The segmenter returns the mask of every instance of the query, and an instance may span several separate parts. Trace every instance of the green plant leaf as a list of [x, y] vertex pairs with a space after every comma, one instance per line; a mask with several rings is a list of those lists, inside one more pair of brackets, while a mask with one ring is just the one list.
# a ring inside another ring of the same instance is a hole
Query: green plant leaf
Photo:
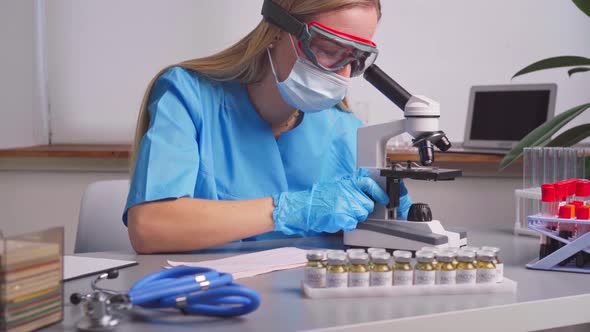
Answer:
[[499, 169], [502, 170], [522, 156], [523, 150], [526, 147], [532, 147], [541, 145], [547, 141], [555, 133], [570, 121], [590, 107], [590, 103], [580, 105], [570, 109], [560, 114], [551, 120], [543, 124], [535, 129], [522, 139], [513, 149], [509, 151], [500, 163]]
[[541, 60], [530, 65], [524, 68], [515, 74], [512, 78], [525, 74], [541, 70], [556, 68], [564, 67], [579, 66], [590, 65], [590, 59], [588, 58], [577, 56], [561, 56], [557, 57], [554, 57]]
[[590, 17], [590, 1], [588, 0], [573, 0], [573, 3], [588, 16]]
[[583, 124], [569, 129], [558, 136], [549, 142], [546, 146], [551, 147], [566, 147], [571, 146], [577, 143], [590, 136], [590, 123], [586, 124]]
[[570, 69], [568, 72], [569, 76], [571, 77], [572, 75], [576, 73], [590, 71], [590, 67], [575, 67], [577, 68]]

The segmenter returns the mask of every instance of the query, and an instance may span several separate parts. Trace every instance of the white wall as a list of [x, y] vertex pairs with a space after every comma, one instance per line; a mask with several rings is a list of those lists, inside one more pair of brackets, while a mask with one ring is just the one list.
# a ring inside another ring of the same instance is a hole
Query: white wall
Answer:
[[146, 87], [153, 76], [164, 66], [192, 58], [208, 55], [235, 42], [259, 22], [260, 1], [225, 0], [209, 1], [179, 0], [90, 0], [86, 1], [70, 0], [48, 1], [48, 29], [50, 96], [52, 107], [52, 126], [54, 143], [129, 143], [134, 133], [137, 112]]
[[[441, 102], [441, 127], [452, 141], [463, 141], [469, 91], [472, 85], [555, 82], [559, 85], [556, 109], [558, 113], [577, 105], [590, 101], [590, 75], [579, 75], [568, 78], [567, 69], [559, 69], [531, 74], [511, 80], [512, 75], [527, 65], [544, 58], [562, 55], [590, 56], [590, 18], [585, 15], [570, 1], [530, 0], [505, 0], [487, 1], [455, 0], [439, 1], [416, 0], [412, 1], [382, 1], [384, 14], [376, 36], [381, 52], [377, 64], [412, 93], [425, 95]], [[402, 113], [364, 80], [356, 80], [350, 93], [353, 106], [358, 105], [368, 108], [369, 112], [360, 116], [370, 123], [378, 123], [401, 118]], [[590, 112], [586, 113], [571, 124], [590, 122]]]
[[[214, 1], [164, 0], [62, 0], [47, 2], [51, 117], [54, 143], [126, 143], [132, 140], [138, 107], [146, 85], [155, 73], [165, 65], [209, 54], [230, 45], [254, 27], [260, 19], [261, 0], [218, 0]], [[590, 20], [569, 1], [535, 0], [501, 0], [493, 1], [447, 0], [443, 1], [421, 0], [403, 1], [383, 0], [383, 18], [375, 38], [381, 50], [378, 64], [412, 93], [427, 95], [439, 101], [442, 107], [441, 125], [453, 142], [463, 139], [468, 92], [471, 85], [488, 84], [508, 84], [513, 73], [536, 60], [557, 55], [590, 55]], [[580, 74], [569, 79], [565, 70], [555, 70], [514, 79], [513, 83], [532, 82], [556, 82], [558, 86], [557, 111], [561, 111], [590, 99], [586, 86], [590, 86], [590, 75]], [[351, 101], [361, 119], [371, 123], [378, 123], [402, 117], [401, 112], [362, 79], [356, 79], [350, 92]], [[575, 123], [590, 121], [590, 112]]]
[[37, 83], [42, 82], [42, 78], [37, 76], [35, 54], [38, 50], [35, 46], [35, 38], [41, 37], [36, 34], [35, 10], [37, 9], [35, 0], [2, 0], [0, 4], [0, 124], [0, 148], [7, 148], [33, 145], [38, 144], [47, 144], [47, 125], [45, 120], [45, 102], [39, 91]]

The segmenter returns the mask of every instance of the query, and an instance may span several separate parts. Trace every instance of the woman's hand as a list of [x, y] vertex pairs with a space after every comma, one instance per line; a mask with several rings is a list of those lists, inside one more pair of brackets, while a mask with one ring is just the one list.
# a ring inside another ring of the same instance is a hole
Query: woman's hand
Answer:
[[314, 184], [310, 190], [295, 192], [285, 192], [273, 196], [275, 207], [273, 214], [275, 225], [274, 229], [288, 235], [295, 234], [302, 234], [307, 231], [322, 232], [336, 232], [340, 230], [349, 231], [355, 229], [358, 222], [364, 221], [373, 210], [374, 206], [373, 198], [379, 203], [385, 205], [389, 202], [388, 196], [378, 184], [368, 176], [368, 170], [361, 169], [352, 176], [347, 177], [335, 182]]

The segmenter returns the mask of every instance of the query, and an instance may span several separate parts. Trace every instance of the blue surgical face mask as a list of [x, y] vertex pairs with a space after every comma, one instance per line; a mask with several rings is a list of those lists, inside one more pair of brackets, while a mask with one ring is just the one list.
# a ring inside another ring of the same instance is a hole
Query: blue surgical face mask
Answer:
[[[285, 81], [279, 83], [269, 50], [267, 48], [271, 68], [280, 93], [285, 102], [303, 112], [318, 112], [332, 107], [342, 101], [345, 96], [350, 79], [332, 72], [327, 72], [322, 70], [308, 61], [297, 55], [297, 59], [289, 75]], [[296, 51], [295, 46], [291, 38], [292, 47]]]

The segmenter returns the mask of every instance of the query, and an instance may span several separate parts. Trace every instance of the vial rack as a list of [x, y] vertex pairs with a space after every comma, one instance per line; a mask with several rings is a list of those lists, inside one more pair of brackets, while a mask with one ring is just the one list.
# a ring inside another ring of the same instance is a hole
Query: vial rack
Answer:
[[565, 244], [565, 245], [552, 253], [541, 259], [536, 259], [527, 264], [526, 267], [532, 269], [569, 272], [584, 273], [590, 273], [590, 265], [580, 268], [575, 265], [574, 260], [564, 266], [559, 266], [559, 263], [573, 256], [579, 252], [583, 251], [590, 254], [590, 232], [574, 239], [568, 239], [560, 237], [557, 231], [553, 231], [546, 228], [545, 225], [550, 222], [561, 223], [570, 223], [578, 225], [590, 225], [590, 221], [567, 219], [552, 217], [548, 217], [537, 214], [528, 217], [528, 227], [533, 230], [541, 234]]
[[516, 293], [517, 289], [517, 283], [505, 277], [502, 282], [486, 284], [482, 283], [478, 284], [465, 284], [423, 285], [391, 286], [350, 287], [344, 288], [313, 288], [302, 282], [302, 291], [305, 296], [309, 298], [334, 298], [385, 297], [408, 296], [447, 295], [483, 294], [498, 293]]

